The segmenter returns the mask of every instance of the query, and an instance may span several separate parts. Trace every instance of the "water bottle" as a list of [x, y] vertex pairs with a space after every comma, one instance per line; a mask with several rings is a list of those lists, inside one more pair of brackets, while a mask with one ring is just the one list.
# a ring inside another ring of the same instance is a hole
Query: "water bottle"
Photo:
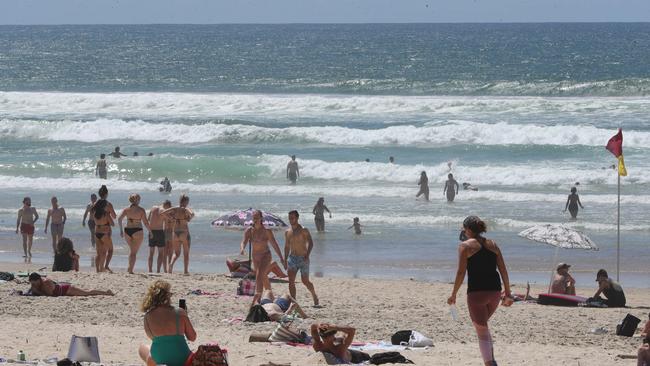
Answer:
[[25, 353], [21, 350], [20, 350], [17, 355], [18, 362], [19, 361], [26, 361], [26, 357]]
[[458, 311], [456, 306], [457, 305], [453, 304], [451, 305], [450, 306], [450, 313], [453, 320], [454, 321], [459, 321]]

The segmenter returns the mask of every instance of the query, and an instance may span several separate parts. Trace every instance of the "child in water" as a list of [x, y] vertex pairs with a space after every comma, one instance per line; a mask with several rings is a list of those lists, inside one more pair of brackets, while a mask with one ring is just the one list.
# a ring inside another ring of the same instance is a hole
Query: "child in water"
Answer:
[[353, 224], [348, 229], [354, 228], [355, 232], [356, 235], [360, 235], [362, 233], [361, 228], [362, 225], [360, 224], [358, 216], [353, 219]]
[[573, 220], [577, 219], [578, 207], [579, 204], [580, 208], [584, 209], [584, 208], [581, 203], [579, 197], [577, 193], [577, 188], [572, 186], [571, 190], [571, 194], [569, 195], [568, 196], [564, 211], [565, 213], [568, 207], [568, 209], [570, 213]]

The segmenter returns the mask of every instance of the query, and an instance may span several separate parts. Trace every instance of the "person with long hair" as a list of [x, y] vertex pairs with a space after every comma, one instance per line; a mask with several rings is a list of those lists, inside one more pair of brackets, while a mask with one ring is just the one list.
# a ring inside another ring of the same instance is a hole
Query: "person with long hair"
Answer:
[[[118, 222], [120, 230], [120, 235], [124, 238], [130, 249], [128, 264], [128, 273], [133, 274], [133, 270], [135, 265], [137, 253], [144, 239], [143, 224], [151, 234], [149, 222], [147, 218], [146, 211], [141, 207], [139, 205], [141, 198], [139, 194], [131, 194], [129, 197], [130, 206], [124, 209], [118, 219]], [[122, 222], [125, 216], [127, 219], [127, 226], [123, 229]]]
[[161, 365], [174, 366], [183, 366], [191, 354], [186, 339], [192, 342], [196, 340], [197, 335], [185, 309], [175, 308], [171, 305], [171, 286], [167, 281], [157, 280], [149, 287], [141, 304], [141, 309], [144, 313], [144, 327], [146, 334], [152, 341], [151, 345], [140, 345], [138, 353], [144, 362], [149, 366]]
[[67, 237], [62, 237], [57, 244], [57, 251], [55, 255], [53, 264], [52, 271], [60, 271], [67, 272], [73, 270], [77, 272], [79, 271], [79, 256], [74, 250], [73, 242]]
[[96, 254], [95, 260], [96, 272], [102, 272], [107, 271], [113, 273], [109, 266], [113, 251], [113, 245], [111, 236], [112, 232], [112, 228], [116, 215], [112, 205], [107, 199], [108, 193], [108, 188], [103, 184], [98, 191], [100, 198], [93, 207], [91, 214], [95, 222]]
[[468, 216], [463, 223], [463, 233], [467, 239], [460, 243], [458, 250], [459, 255], [457, 272], [452, 293], [446, 302], [450, 305], [455, 304], [458, 291], [463, 283], [466, 271], [468, 276], [467, 295], [467, 302], [470, 316], [478, 336], [479, 347], [485, 366], [496, 366], [497, 364], [494, 359], [492, 338], [488, 326], [488, 321], [498, 307], [502, 289], [501, 282], [505, 288], [505, 296], [502, 301], [502, 305], [509, 306], [513, 304], [507, 269], [501, 251], [494, 241], [485, 238], [481, 235], [487, 230], [485, 223], [476, 216]]
[[268, 277], [272, 260], [272, 255], [269, 246], [269, 242], [280, 259], [280, 263], [286, 263], [283, 257], [278, 244], [271, 230], [266, 228], [263, 224], [263, 216], [260, 210], [253, 211], [253, 226], [245, 230], [243, 239], [240, 245], [240, 254], [244, 256], [246, 245], [250, 243], [252, 250], [252, 259], [255, 272], [256, 286], [255, 295], [261, 297], [263, 290], [270, 290], [271, 286]]
[[312, 211], [317, 232], [325, 232], [325, 224], [324, 211], [328, 211], [330, 219], [332, 216], [331, 212], [328, 208], [324, 203], [324, 197], [319, 197], [319, 198]]
[[425, 171], [422, 171], [421, 174], [418, 184], [420, 188], [416, 196], [417, 199], [420, 195], [424, 195], [424, 197], [428, 202], [429, 200], [429, 191], [428, 178]]
[[580, 201], [579, 196], [577, 193], [577, 188], [572, 186], [571, 193], [568, 197], [565, 206], [564, 212], [566, 212], [568, 207], [572, 220], [576, 220], [578, 212], [578, 206], [583, 209], [584, 208]]
[[180, 256], [182, 247], [183, 251], [184, 274], [189, 274], [189, 254], [191, 242], [191, 237], [188, 224], [190, 220], [194, 217], [194, 212], [187, 207], [189, 204], [189, 196], [182, 194], [179, 200], [179, 207], [172, 207], [164, 210], [159, 214], [164, 218], [174, 219], [173, 240], [173, 245], [174, 255], [168, 267], [170, 273], [172, 273], [174, 265]]

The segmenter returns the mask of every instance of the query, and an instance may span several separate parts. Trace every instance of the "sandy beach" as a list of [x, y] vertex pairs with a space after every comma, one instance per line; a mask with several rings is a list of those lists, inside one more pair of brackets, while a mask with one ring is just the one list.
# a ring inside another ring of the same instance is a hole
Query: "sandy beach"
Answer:
[[[29, 360], [44, 360], [51, 357], [63, 358], [67, 353], [70, 336], [98, 336], [102, 364], [141, 364], [137, 354], [137, 345], [147, 341], [138, 307], [146, 288], [152, 281], [161, 278], [171, 282], [175, 302], [182, 297], [186, 299], [190, 317], [198, 333], [198, 340], [190, 345], [194, 350], [199, 344], [216, 341], [228, 350], [231, 365], [260, 365], [269, 364], [312, 365], [325, 364], [324, 359], [308, 347], [301, 348], [267, 343], [248, 343], [248, 336], [253, 332], [272, 332], [273, 323], [248, 324], [230, 320], [244, 317], [251, 298], [235, 296], [237, 280], [214, 274], [170, 275], [137, 274], [129, 275], [122, 270], [114, 274], [95, 274], [86, 269], [78, 273], [48, 273], [48, 277], [57, 281], [69, 282], [84, 289], [111, 289], [117, 295], [93, 297], [27, 297], [10, 295], [13, 290], [26, 290], [30, 285], [6, 282], [0, 284], [0, 315], [3, 331], [0, 335], [0, 358], [15, 359], [18, 350], [23, 350]], [[405, 350], [401, 353], [419, 365], [480, 365], [481, 361], [475, 334], [468, 316], [463, 288], [458, 299], [460, 322], [453, 322], [445, 301], [451, 290], [451, 284], [398, 280], [314, 278], [323, 308], [312, 308], [307, 290], [298, 285], [298, 300], [312, 319], [339, 324], [348, 324], [357, 328], [356, 341], [389, 341], [393, 332], [404, 329], [415, 329], [433, 339], [435, 346], [425, 349]], [[618, 355], [634, 355], [641, 339], [620, 337], [613, 334], [616, 325], [628, 312], [646, 321], [650, 294], [647, 289], [626, 288], [629, 309], [566, 308], [517, 303], [510, 308], [500, 307], [490, 322], [495, 344], [495, 354], [500, 365], [636, 365], [636, 360], [622, 358]], [[21, 265], [2, 263], [1, 271], [29, 271], [37, 269], [38, 265]], [[195, 288], [216, 294], [212, 296], [188, 295]], [[273, 283], [275, 293], [286, 291], [286, 283]], [[579, 287], [578, 294], [590, 296], [594, 289]], [[603, 327], [609, 331], [605, 334], [591, 334], [590, 329]], [[522, 285], [515, 284], [513, 291], [522, 292]], [[532, 294], [542, 292], [543, 288], [533, 288]], [[308, 327], [312, 320], [305, 320], [303, 327]]]

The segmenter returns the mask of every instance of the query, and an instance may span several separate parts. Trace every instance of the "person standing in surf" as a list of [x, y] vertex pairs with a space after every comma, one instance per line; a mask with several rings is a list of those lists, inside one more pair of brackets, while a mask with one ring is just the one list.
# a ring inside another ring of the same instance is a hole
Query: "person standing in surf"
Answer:
[[100, 159], [97, 161], [95, 171], [95, 176], [97, 176], [101, 179], [107, 179], [107, 161], [105, 160], [106, 156], [105, 154], [100, 154]]
[[579, 196], [577, 193], [577, 188], [572, 186], [571, 190], [571, 194], [569, 195], [568, 196], [564, 211], [565, 212], [566, 212], [568, 207], [569, 213], [570, 211], [571, 219], [573, 220], [577, 219], [578, 210], [578, 206], [580, 206], [580, 208], [584, 209], [584, 208], [580, 201]]
[[416, 196], [417, 199], [420, 195], [424, 195], [426, 201], [429, 201], [429, 191], [428, 178], [425, 171], [422, 171], [421, 174], [418, 184], [420, 188]]
[[449, 202], [453, 202], [455, 198], [455, 197], [458, 193], [459, 187], [458, 183], [454, 178], [452, 173], [448, 174], [448, 179], [445, 183], [443, 190], [443, 194], [446, 194], [447, 200]]
[[95, 223], [94, 218], [91, 213], [92, 208], [97, 200], [97, 195], [93, 193], [91, 196], [91, 201], [87, 206], [83, 216], [82, 222], [82, 226], [86, 227], [86, 219], [88, 218], [87, 224], [90, 232], [91, 244], [94, 249], [96, 244], [95, 231]]
[[112, 204], [107, 200], [108, 192], [106, 185], [102, 185], [98, 192], [100, 198], [92, 208], [91, 215], [94, 219], [95, 223], [96, 254], [95, 263], [97, 272], [107, 271], [113, 273], [109, 266], [113, 254], [112, 231], [112, 227], [117, 216]]
[[298, 164], [296, 160], [296, 156], [292, 154], [291, 159], [291, 160], [287, 165], [286, 173], [287, 175], [287, 179], [290, 180], [292, 185], [295, 185], [298, 177], [299, 177], [299, 169]]
[[328, 211], [330, 219], [332, 217], [331, 212], [324, 203], [324, 198], [320, 197], [317, 202], [312, 211], [315, 216], [314, 219], [316, 227], [318, 232], [325, 232], [325, 224], [324, 211]]
[[31, 206], [31, 197], [24, 197], [23, 202], [23, 207], [18, 210], [16, 229], [16, 234], [21, 233], [24, 252], [24, 256], [22, 257], [28, 258], [32, 257], [31, 251], [35, 229], [35, 223], [39, 217], [35, 208]]
[[505, 296], [501, 302], [505, 306], [510, 306], [514, 302], [511, 292], [508, 273], [501, 251], [494, 241], [484, 238], [481, 234], [487, 231], [485, 223], [476, 216], [468, 216], [463, 223], [463, 232], [467, 239], [460, 243], [458, 250], [458, 267], [452, 293], [446, 302], [450, 305], [455, 304], [457, 295], [467, 273], [468, 278], [467, 293], [467, 302], [470, 316], [478, 336], [480, 352], [486, 366], [496, 366], [497, 364], [494, 359], [492, 338], [488, 326], [488, 321], [498, 307], [502, 289], [501, 282], [505, 288]]
[[[57, 197], [52, 197], [51, 200], [52, 208], [48, 210], [44, 231], [44, 233], [47, 233], [48, 225], [50, 225], [50, 231], [52, 239], [53, 252], [55, 256], [57, 252], [57, 244], [63, 237], [64, 228], [67, 217], [64, 208], [58, 206], [58, 201]], [[49, 224], [51, 219], [51, 225]]]
[[260, 210], [253, 211], [253, 226], [245, 230], [243, 239], [240, 245], [240, 254], [244, 256], [246, 245], [251, 245], [252, 257], [252, 263], [254, 268], [256, 283], [255, 296], [259, 298], [261, 297], [263, 290], [271, 290], [270, 282], [268, 278], [268, 274], [270, 270], [272, 261], [272, 254], [269, 248], [269, 242], [277, 254], [282, 264], [286, 263], [283, 257], [278, 244], [271, 230], [266, 228], [263, 224], [263, 216]]

